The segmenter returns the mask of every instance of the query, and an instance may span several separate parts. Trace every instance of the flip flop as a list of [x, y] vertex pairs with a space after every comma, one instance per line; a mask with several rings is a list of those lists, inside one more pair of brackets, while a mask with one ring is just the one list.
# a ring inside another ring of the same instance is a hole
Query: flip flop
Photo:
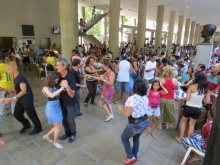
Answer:
[[180, 144], [182, 144], [182, 142], [178, 136], [175, 136], [175, 140]]

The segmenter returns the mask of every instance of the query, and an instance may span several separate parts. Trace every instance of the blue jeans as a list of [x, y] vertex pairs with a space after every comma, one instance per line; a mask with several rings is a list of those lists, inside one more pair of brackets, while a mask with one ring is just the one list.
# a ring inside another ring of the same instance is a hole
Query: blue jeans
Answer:
[[75, 116], [79, 114], [80, 112], [80, 89], [79, 89], [75, 90], [75, 92], [76, 104], [74, 106]]
[[[134, 157], [138, 158], [137, 157], [137, 155], [139, 148], [139, 141], [141, 133], [147, 128], [149, 124], [149, 120], [148, 119], [136, 124], [128, 124], [124, 130], [121, 136], [121, 139], [124, 146], [124, 148], [128, 158], [130, 159]], [[133, 146], [132, 149], [129, 140], [132, 136], [133, 138]]]

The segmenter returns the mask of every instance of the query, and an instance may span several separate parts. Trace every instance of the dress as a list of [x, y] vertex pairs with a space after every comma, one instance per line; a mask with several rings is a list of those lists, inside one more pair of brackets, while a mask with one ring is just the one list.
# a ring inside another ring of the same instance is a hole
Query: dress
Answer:
[[[104, 84], [103, 89], [101, 93], [100, 104], [100, 106], [105, 105], [111, 104], [111, 101], [114, 93], [114, 89], [113, 85], [111, 86], [110, 86], [105, 83]], [[108, 82], [110, 78], [110, 75], [111, 71], [110, 71], [106, 73], [104, 77], [104, 80], [105, 78]]]
[[[47, 95], [48, 101], [46, 105], [46, 112], [45, 112], [48, 119], [48, 123], [50, 124], [57, 123], [61, 123], [63, 118], [62, 113], [62, 112], [59, 99], [57, 95], [55, 98], [49, 98]], [[55, 89], [54, 87], [51, 92], [53, 93], [57, 91], [56, 87]]]

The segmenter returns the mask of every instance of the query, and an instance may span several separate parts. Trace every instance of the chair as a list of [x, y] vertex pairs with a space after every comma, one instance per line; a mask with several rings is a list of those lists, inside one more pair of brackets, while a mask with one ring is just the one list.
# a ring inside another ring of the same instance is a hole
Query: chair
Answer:
[[192, 151], [196, 152], [197, 154], [203, 157], [205, 156], [205, 153], [200, 151], [195, 148], [190, 146], [187, 151], [184, 157], [182, 163], [181, 161], [181, 165], [184, 165], [186, 161], [186, 160], [191, 152]]

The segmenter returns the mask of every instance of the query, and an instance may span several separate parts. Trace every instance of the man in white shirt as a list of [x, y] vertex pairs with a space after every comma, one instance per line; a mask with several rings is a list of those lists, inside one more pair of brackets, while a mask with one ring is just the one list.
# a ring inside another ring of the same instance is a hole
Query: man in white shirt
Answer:
[[145, 68], [144, 77], [146, 86], [148, 89], [148, 85], [153, 83], [153, 82], [155, 79], [155, 71], [157, 70], [156, 65], [156, 60], [157, 56], [158, 55], [155, 54], [151, 55], [151, 60], [146, 63]]
[[[127, 100], [129, 92], [130, 92], [130, 87], [129, 83], [130, 77], [130, 72], [132, 71], [132, 67], [130, 63], [127, 60], [127, 56], [128, 58], [127, 54], [122, 54], [122, 61], [119, 62], [116, 67], [116, 73], [118, 70], [118, 74], [116, 83], [115, 87], [116, 91], [115, 104], [117, 104], [118, 100], [118, 95], [121, 91], [125, 94], [123, 94], [124, 98], [124, 100], [122, 100], [123, 103]], [[122, 87], [123, 85], [123, 89]]]

